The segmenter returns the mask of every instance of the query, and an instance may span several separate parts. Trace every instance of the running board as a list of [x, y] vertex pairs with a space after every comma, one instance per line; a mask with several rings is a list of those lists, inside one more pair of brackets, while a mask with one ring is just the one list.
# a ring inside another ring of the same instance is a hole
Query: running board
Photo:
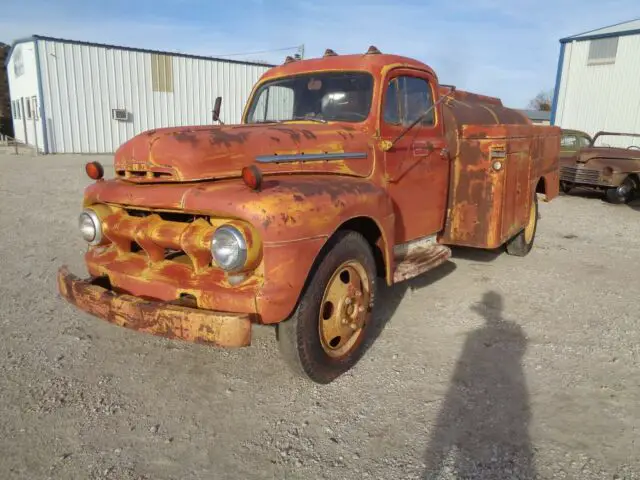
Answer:
[[415, 277], [440, 265], [447, 261], [451, 256], [451, 251], [448, 247], [438, 244], [435, 236], [425, 237], [394, 247], [395, 270], [392, 280], [396, 283]]

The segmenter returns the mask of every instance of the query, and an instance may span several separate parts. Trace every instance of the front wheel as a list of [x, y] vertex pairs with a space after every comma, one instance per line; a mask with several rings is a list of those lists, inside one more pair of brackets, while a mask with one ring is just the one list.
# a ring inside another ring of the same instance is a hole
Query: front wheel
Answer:
[[371, 248], [363, 236], [356, 232], [346, 231], [337, 234], [330, 242], [329, 249], [316, 268], [291, 318], [278, 325], [277, 332], [278, 341], [282, 356], [295, 372], [317, 383], [327, 384], [351, 368], [359, 360], [371, 336], [372, 326], [370, 321], [375, 299], [376, 281], [376, 265]]
[[508, 254], [516, 256], [524, 256], [528, 254], [532, 248], [534, 241], [537, 228], [538, 212], [538, 205], [537, 196], [534, 192], [530, 210], [529, 217], [524, 229], [509, 241], [506, 245], [506, 250]]
[[632, 200], [636, 189], [636, 185], [634, 181], [630, 178], [626, 178], [620, 186], [612, 188], [606, 189], [606, 198], [609, 203], [616, 204], [622, 204], [627, 203]]

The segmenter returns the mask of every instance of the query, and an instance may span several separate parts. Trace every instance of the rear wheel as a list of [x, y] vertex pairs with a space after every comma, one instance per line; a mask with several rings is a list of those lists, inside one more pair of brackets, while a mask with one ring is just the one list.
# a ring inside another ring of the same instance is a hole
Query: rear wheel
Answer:
[[330, 248], [315, 270], [292, 317], [278, 325], [278, 342], [283, 357], [295, 372], [315, 382], [325, 384], [330, 382], [351, 368], [359, 360], [371, 336], [370, 319], [374, 304], [376, 284], [376, 266], [371, 248], [363, 236], [356, 232], [338, 232], [331, 242]]
[[570, 184], [564, 181], [561, 181], [560, 184], [560, 189], [563, 193], [568, 194], [572, 189], [574, 187]]
[[633, 199], [637, 186], [632, 178], [627, 177], [618, 187], [610, 188], [606, 190], [606, 197], [607, 201], [613, 204], [622, 204], [627, 203]]
[[508, 254], [516, 256], [524, 256], [529, 253], [533, 245], [537, 228], [538, 212], [538, 205], [537, 196], [534, 192], [530, 208], [529, 217], [524, 229], [509, 241], [506, 243], [506, 250]]

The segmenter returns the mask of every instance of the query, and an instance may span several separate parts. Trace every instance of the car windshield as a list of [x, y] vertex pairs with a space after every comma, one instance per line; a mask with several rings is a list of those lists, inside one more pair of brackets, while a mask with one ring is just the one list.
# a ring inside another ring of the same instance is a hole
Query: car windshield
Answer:
[[373, 88], [373, 79], [370, 74], [362, 72], [326, 72], [300, 75], [267, 82], [258, 89], [248, 110], [246, 123], [261, 123], [290, 121], [294, 120], [360, 122], [368, 117], [371, 105]]
[[624, 134], [626, 133], [616, 134], [604, 133], [596, 136], [594, 140], [594, 147], [615, 148], [628, 148], [633, 150], [637, 153], [640, 148], [640, 134]]

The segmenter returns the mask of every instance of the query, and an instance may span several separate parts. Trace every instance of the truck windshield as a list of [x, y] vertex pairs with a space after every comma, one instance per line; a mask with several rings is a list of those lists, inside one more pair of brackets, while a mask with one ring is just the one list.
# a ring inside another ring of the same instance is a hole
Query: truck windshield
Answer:
[[257, 123], [278, 122], [296, 120], [360, 122], [368, 117], [371, 105], [373, 88], [373, 79], [370, 74], [362, 72], [326, 72], [300, 75], [267, 82], [258, 89], [248, 110], [246, 123]]

